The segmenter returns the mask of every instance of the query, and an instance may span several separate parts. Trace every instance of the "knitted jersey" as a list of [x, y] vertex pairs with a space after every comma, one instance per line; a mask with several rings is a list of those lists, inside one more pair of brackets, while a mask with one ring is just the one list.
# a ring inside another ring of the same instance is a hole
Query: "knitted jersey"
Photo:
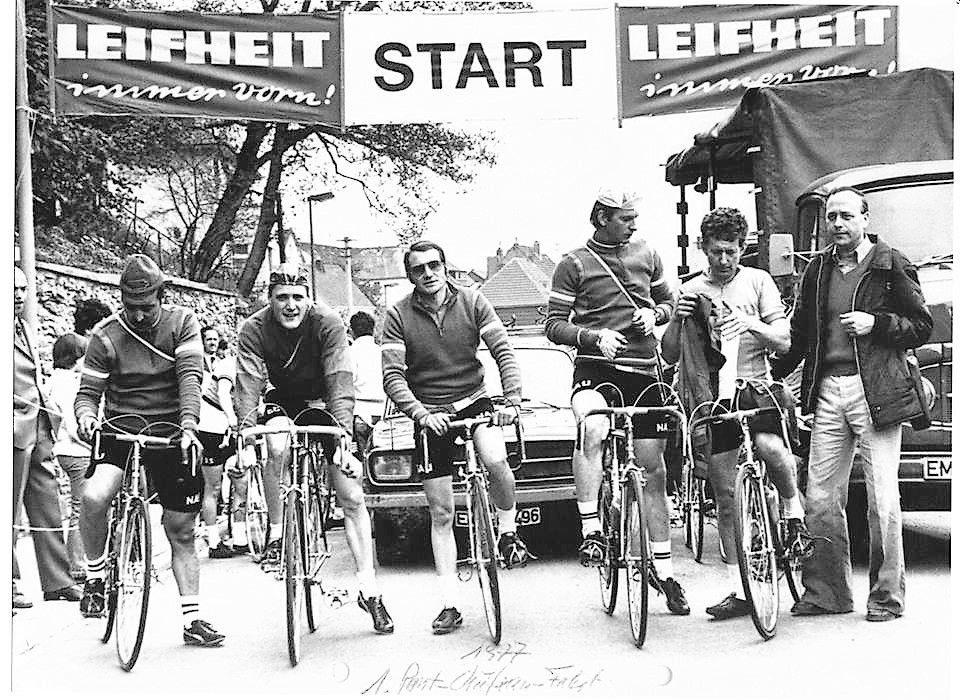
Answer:
[[85, 415], [97, 416], [101, 398], [104, 397], [104, 417], [110, 420], [113, 427], [138, 433], [144, 427], [143, 418], [151, 423], [158, 421], [174, 422], [184, 429], [196, 430], [200, 405], [203, 349], [198, 321], [192, 311], [179, 306], [163, 305], [156, 325], [147, 331], [132, 332], [123, 327], [117, 313], [103, 320], [92, 330], [84, 359], [80, 385], [74, 405], [78, 421]]
[[344, 323], [336, 313], [327, 307], [311, 306], [297, 329], [289, 330], [282, 327], [268, 305], [246, 319], [239, 334], [234, 399], [237, 417], [243, 427], [254, 426], [257, 418], [257, 403], [268, 379], [280, 396], [287, 400], [308, 402], [321, 399], [326, 403], [326, 408], [344, 429], [352, 433], [354, 397], [352, 366]]
[[647, 360], [654, 366], [657, 339], [652, 335], [641, 335], [632, 325], [635, 306], [623, 293], [615, 281], [593, 255], [597, 254], [617, 277], [640, 308], [662, 308], [664, 318], [670, 318], [675, 301], [658, 254], [642, 238], [619, 245], [602, 244], [591, 238], [586, 245], [565, 255], [554, 272], [545, 327], [547, 337], [555, 343], [575, 346], [579, 356], [600, 357], [597, 331], [605, 328], [621, 332], [629, 342], [617, 359]]
[[425, 405], [441, 406], [484, 395], [484, 369], [477, 355], [480, 339], [484, 341], [498, 365], [505, 398], [512, 403], [518, 404], [521, 398], [521, 383], [519, 369], [504, 326], [489, 302], [479, 291], [464, 288], [448, 283], [442, 318], [426, 307], [415, 292], [402, 299], [388, 310], [384, 323], [381, 351], [385, 394], [407, 415], [418, 422], [431, 412]]

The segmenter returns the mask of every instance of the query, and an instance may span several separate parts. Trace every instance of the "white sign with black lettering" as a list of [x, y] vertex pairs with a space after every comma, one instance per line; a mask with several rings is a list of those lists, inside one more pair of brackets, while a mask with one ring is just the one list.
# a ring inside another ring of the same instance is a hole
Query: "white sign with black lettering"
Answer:
[[393, 13], [382, 15], [349, 12], [344, 18], [344, 81], [350, 85], [345, 124], [450, 122], [531, 119], [612, 118], [616, 115], [616, 78], [614, 20], [611, 9], [556, 12], [470, 13], [469, 18], [462, 13]]

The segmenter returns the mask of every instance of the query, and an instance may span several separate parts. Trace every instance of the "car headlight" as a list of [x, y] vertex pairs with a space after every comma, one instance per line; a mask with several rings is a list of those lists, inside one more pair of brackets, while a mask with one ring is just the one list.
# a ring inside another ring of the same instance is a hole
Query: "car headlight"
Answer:
[[402, 454], [390, 452], [384, 453], [372, 453], [369, 458], [369, 468], [372, 481], [407, 481], [413, 476], [413, 460], [411, 454]]

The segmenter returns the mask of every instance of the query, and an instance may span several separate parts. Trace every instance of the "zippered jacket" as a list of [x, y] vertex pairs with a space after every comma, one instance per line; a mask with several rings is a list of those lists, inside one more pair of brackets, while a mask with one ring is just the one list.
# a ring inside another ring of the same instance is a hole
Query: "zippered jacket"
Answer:
[[[873, 254], [873, 259], [854, 292], [853, 310], [869, 313], [875, 317], [875, 325], [869, 334], [854, 338], [855, 358], [874, 427], [881, 430], [923, 416], [923, 410], [915, 391], [905, 353], [906, 349], [918, 347], [927, 341], [932, 331], [932, 318], [926, 306], [915, 267], [903, 254], [878, 239]], [[814, 256], [803, 274], [791, 318], [791, 348], [785, 356], [772, 358], [773, 378], [781, 379], [795, 369], [804, 358], [800, 399], [802, 412], [814, 413], [822, 377], [825, 348], [827, 296], [831, 277], [836, 268], [832, 248]]]
[[521, 399], [521, 385], [519, 368], [505, 328], [490, 303], [479, 291], [460, 287], [448, 282], [448, 293], [443, 305], [442, 321], [425, 306], [415, 291], [388, 309], [384, 322], [381, 349], [384, 391], [401, 411], [415, 421], [424, 419], [430, 412], [424, 404], [435, 406], [446, 405], [480, 394], [484, 387], [484, 369], [476, 351], [482, 338], [499, 367], [504, 396], [510, 404], [518, 405]]

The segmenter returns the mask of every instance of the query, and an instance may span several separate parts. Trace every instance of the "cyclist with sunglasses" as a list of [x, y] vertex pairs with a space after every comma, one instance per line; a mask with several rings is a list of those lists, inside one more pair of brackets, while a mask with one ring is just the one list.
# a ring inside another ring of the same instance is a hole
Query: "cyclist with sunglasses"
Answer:
[[[300, 417], [299, 423], [319, 425], [336, 423], [351, 434], [353, 423], [354, 387], [351, 361], [345, 327], [338, 314], [322, 303], [310, 301], [307, 276], [291, 263], [283, 263], [270, 276], [268, 290], [269, 304], [246, 319], [239, 333], [234, 403], [241, 430], [257, 423], [257, 403], [268, 380], [274, 388], [264, 396], [267, 406], [264, 421], [270, 425]], [[382, 601], [374, 571], [371, 528], [360, 481], [362, 470], [360, 463], [351, 455], [336, 455], [335, 440], [324, 440], [323, 448], [328, 459], [330, 476], [344, 514], [346, 539], [356, 564], [359, 587], [358, 606], [371, 615], [375, 632], [382, 634], [393, 633], [394, 624]], [[279, 565], [282, 508], [279, 494], [280, 472], [290, 458], [286, 435], [268, 435], [264, 488], [270, 524], [270, 538], [262, 563]], [[252, 443], [244, 447], [241, 466], [248, 467], [256, 461]]]
[[[443, 609], [432, 624], [434, 634], [449, 634], [463, 623], [457, 604], [456, 546], [454, 534], [453, 456], [454, 436], [447, 431], [450, 421], [491, 413], [496, 426], [511, 424], [516, 413], [506, 406], [497, 411], [485, 389], [483, 368], [476, 351], [482, 338], [498, 365], [506, 403], [515, 406], [521, 404], [520, 372], [504, 326], [488, 301], [479, 292], [455, 286], [447, 278], [444, 251], [435, 243], [419, 240], [404, 255], [404, 267], [415, 291], [390, 308], [385, 319], [381, 349], [385, 393], [415, 424], [415, 444], [420, 446], [419, 432], [427, 429], [432, 470], [422, 481], [431, 517], [431, 540]], [[530, 554], [516, 533], [515, 482], [499, 427], [477, 427], [473, 437], [480, 459], [489, 471], [492, 501], [496, 507], [500, 537], [498, 547], [508, 569], [526, 564]]]

